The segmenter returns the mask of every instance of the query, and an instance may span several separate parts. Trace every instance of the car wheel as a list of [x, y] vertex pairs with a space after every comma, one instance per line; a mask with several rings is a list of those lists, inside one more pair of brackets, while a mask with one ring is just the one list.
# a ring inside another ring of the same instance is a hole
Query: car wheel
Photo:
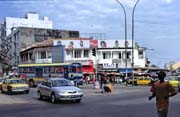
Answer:
[[76, 99], [75, 101], [78, 103], [82, 102], [81, 101], [81, 99]]
[[137, 82], [134, 82], [134, 85], [137, 86]]
[[43, 97], [42, 96], [39, 90], [37, 93], [39, 99], [42, 100]]
[[3, 94], [6, 93], [2, 90], [4, 89], [1, 89], [1, 93]]
[[8, 94], [11, 95], [12, 95], [12, 92], [9, 88], [8, 90]]
[[35, 81], [31, 80], [29, 82], [29, 87], [34, 87], [34, 82]]
[[29, 94], [29, 90], [28, 90], [24, 92], [27, 94]]
[[56, 99], [55, 94], [52, 94], [51, 97], [51, 101], [52, 103], [56, 103]]

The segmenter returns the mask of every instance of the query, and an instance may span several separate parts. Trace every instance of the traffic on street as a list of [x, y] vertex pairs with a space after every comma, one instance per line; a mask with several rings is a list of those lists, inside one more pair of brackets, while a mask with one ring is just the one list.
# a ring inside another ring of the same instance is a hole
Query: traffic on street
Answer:
[[[61, 116], [76, 117], [74, 116], [80, 117], [84, 116], [87, 117], [91, 116], [96, 117], [115, 117], [119, 116], [128, 117], [151, 117], [156, 116], [155, 105], [155, 100], [151, 101], [151, 102], [147, 99], [150, 94], [150, 86], [137, 86], [133, 87], [130, 85], [126, 87], [124, 84], [120, 85], [121, 84], [115, 84], [113, 93], [103, 93], [99, 92], [99, 93], [95, 92], [92, 85], [90, 84], [87, 86], [80, 86], [80, 87], [84, 93], [81, 103], [77, 103], [73, 101], [59, 101], [54, 105], [49, 98], [45, 98], [42, 100], [40, 100], [37, 94], [37, 88], [31, 88], [29, 94], [16, 94], [10, 95], [4, 94], [0, 94], [0, 108], [1, 108], [0, 112], [2, 117], [12, 117], [10, 116], [21, 117], [25, 116], [30, 117], [30, 116], [37, 117], [55, 117], [61, 115]], [[169, 116], [172, 117], [179, 117], [179, 111], [175, 108], [180, 108], [180, 94], [170, 99]]]

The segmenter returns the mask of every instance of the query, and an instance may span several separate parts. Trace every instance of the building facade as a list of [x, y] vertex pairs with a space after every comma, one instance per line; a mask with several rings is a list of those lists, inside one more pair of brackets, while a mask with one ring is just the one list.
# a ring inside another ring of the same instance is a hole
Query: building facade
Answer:
[[[76, 62], [80, 62], [83, 66], [83, 73], [95, 74], [95, 71], [100, 72], [118, 72], [119, 74], [120, 70], [118, 69], [125, 69], [125, 64], [126, 64], [124, 40], [99, 40], [87, 39], [77, 38], [72, 40], [68, 39], [52, 39], [43, 44], [44, 45], [49, 45], [42, 48], [36, 44], [36, 49], [31, 47], [31, 52], [30, 49], [26, 49], [26, 50], [21, 52], [20, 63], [53, 63], [58, 61], [53, 61], [54, 60], [62, 60], [60, 57], [56, 59], [57, 55], [53, 55], [53, 53], [59, 53], [63, 59], [64, 60], [58, 62], [70, 62], [68, 63]], [[138, 47], [134, 42], [134, 67], [137, 68], [145, 68], [146, 60], [145, 49], [140, 47]], [[129, 40], [128, 39], [129, 45], [127, 49], [127, 68], [131, 70], [132, 60], [132, 46], [129, 46], [133, 43]], [[57, 47], [55, 46], [59, 47], [63, 46], [63, 50], [59, 48], [55, 50], [51, 49]], [[94, 57], [93, 52], [94, 48], [96, 48], [96, 53]], [[33, 56], [33, 59], [29, 59], [32, 58]], [[31, 53], [34, 52], [34, 54]]]
[[60, 45], [55, 46], [43, 45], [39, 46], [41, 45], [36, 45], [34, 46], [33, 46], [25, 50], [21, 51], [20, 56], [21, 65], [22, 64], [26, 64], [41, 63], [63, 63], [64, 61], [64, 46]]
[[[58, 45], [58, 43], [65, 45], [65, 61], [69, 62], [80, 62], [85, 65], [87, 66], [88, 65], [90, 70], [90, 65], [91, 67], [92, 63], [95, 70], [97, 66], [97, 72], [106, 71], [113, 71], [118, 72], [119, 69], [125, 69], [126, 65], [127, 64], [127, 68], [132, 68], [132, 44], [130, 40], [128, 40], [128, 46], [126, 50], [124, 45], [126, 41], [122, 40], [94, 40], [90, 39], [88, 40], [54, 40], [53, 46], [54, 45]], [[141, 47], [137, 46], [138, 45], [134, 43], [134, 67], [137, 68], [144, 68], [146, 64], [146, 60], [145, 49]], [[93, 56], [93, 51], [95, 47], [96, 49], [96, 56]], [[126, 64], [126, 59], [125, 54], [127, 50], [127, 62]], [[91, 70], [92, 71], [85, 71], [88, 72], [95, 72]]]
[[51, 20], [50, 21], [48, 17], [43, 17], [43, 19], [41, 19], [39, 18], [39, 14], [30, 12], [26, 14], [24, 18], [8, 17], [5, 18], [4, 23], [6, 32], [6, 36], [8, 36], [14, 29], [12, 28], [23, 27], [37, 28], [52, 29], [53, 27], [53, 22]]
[[11, 33], [7, 38], [9, 39], [7, 40], [11, 40], [10, 49], [9, 55], [13, 57], [10, 63], [13, 66], [17, 66], [19, 64], [20, 54], [20, 50], [24, 48], [27, 48], [32, 45], [37, 43], [38, 42], [42, 42], [48, 39], [49, 38], [70, 38], [79, 37], [79, 32], [77, 31], [62, 30], [50, 29], [34, 28], [21, 27], [17, 28], [12, 32]]

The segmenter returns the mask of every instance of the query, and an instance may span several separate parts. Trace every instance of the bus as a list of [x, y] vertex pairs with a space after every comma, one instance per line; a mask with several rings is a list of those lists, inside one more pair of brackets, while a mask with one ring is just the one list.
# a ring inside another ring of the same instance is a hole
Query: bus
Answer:
[[82, 67], [81, 63], [44, 63], [46, 64], [42, 63], [44, 64], [19, 64], [18, 67], [18, 71], [20, 76], [26, 78], [30, 86], [31, 87], [36, 86], [41, 82], [47, 79], [48, 78], [65, 78], [71, 80], [72, 80], [78, 84], [78, 85], [82, 85], [83, 83], [82, 75], [83, 77], [82, 69]]

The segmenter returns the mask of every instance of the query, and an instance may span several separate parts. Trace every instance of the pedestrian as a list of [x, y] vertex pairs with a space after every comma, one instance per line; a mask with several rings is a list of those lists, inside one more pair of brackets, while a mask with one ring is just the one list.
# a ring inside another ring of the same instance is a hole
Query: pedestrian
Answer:
[[165, 82], [164, 79], [166, 77], [166, 73], [161, 71], [161, 72], [158, 73], [158, 75], [159, 81], [154, 83], [151, 88], [152, 95], [150, 97], [149, 95], [149, 100], [150, 100], [155, 97], [156, 97], [156, 102], [158, 117], [167, 117], [168, 113], [169, 99], [169, 97], [171, 97], [177, 94], [176, 90], [175, 90], [171, 84], [168, 83], [170, 82]]
[[107, 77], [105, 73], [104, 77], [103, 81], [104, 79], [104, 84], [108, 83], [107, 82]]
[[84, 77], [85, 83], [87, 86], [88, 84], [88, 80], [87, 76]]
[[49, 74], [49, 78], [52, 78], [51, 74]]
[[127, 77], [125, 77], [125, 85], [128, 86], [128, 82], [129, 78]]

